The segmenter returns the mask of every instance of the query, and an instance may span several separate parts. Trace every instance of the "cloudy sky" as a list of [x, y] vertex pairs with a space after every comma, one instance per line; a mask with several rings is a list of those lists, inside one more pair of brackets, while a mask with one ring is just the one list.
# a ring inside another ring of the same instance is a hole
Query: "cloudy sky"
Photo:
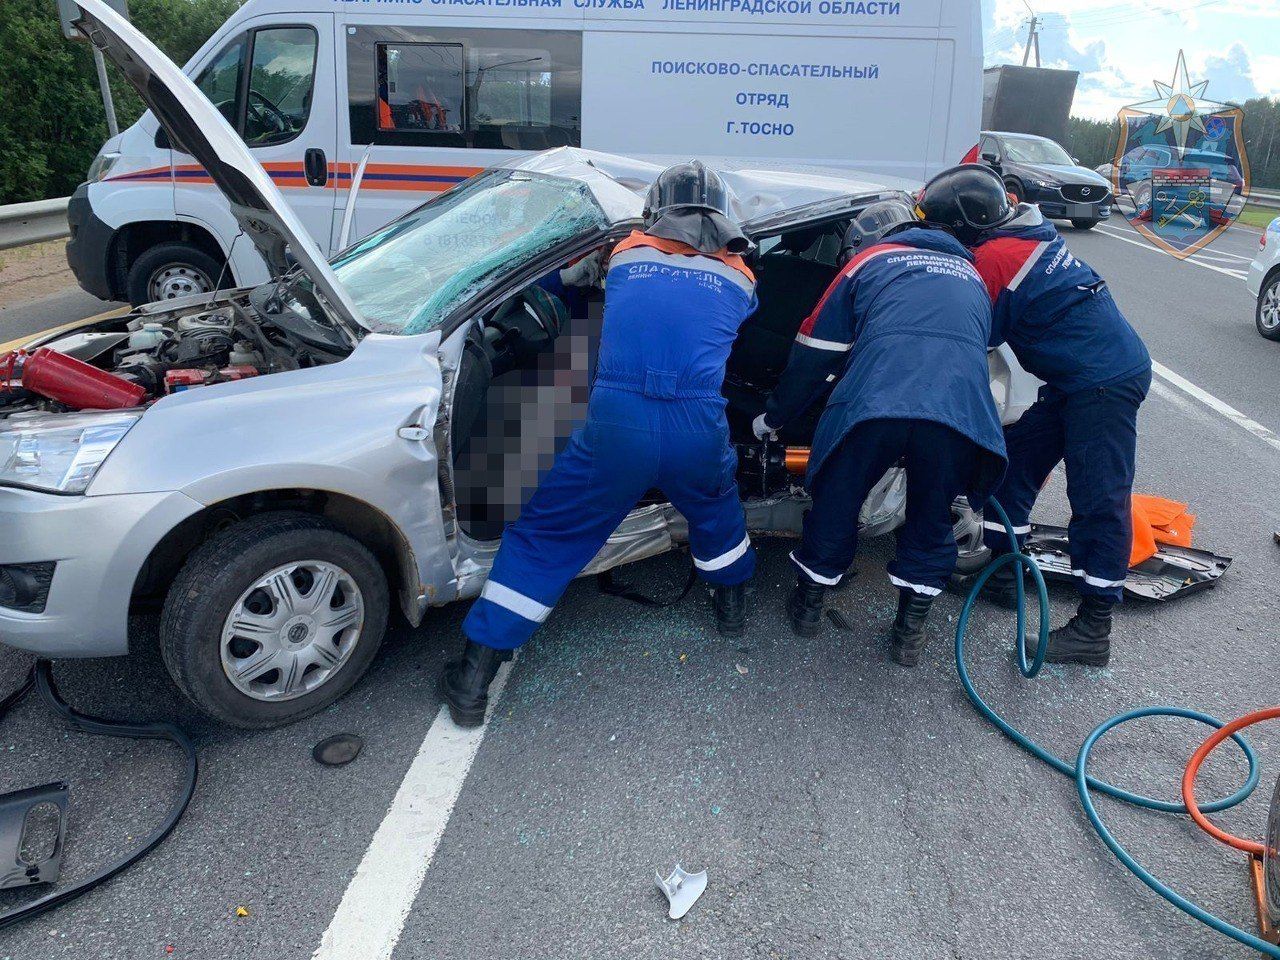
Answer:
[[[1171, 83], [1179, 49], [1186, 53], [1190, 82], [1210, 81], [1205, 96], [1216, 101], [1240, 101], [1257, 96], [1280, 97], [1280, 0], [1154, 0], [1150, 2], [1119, 2], [1115, 0], [1027, 0], [1042, 19], [1040, 43], [1043, 66], [1080, 70], [1073, 114], [1100, 119], [1113, 119], [1122, 105], [1155, 98], [1154, 80]], [[1028, 12], [1023, 0], [981, 0], [987, 65], [1021, 62]]]

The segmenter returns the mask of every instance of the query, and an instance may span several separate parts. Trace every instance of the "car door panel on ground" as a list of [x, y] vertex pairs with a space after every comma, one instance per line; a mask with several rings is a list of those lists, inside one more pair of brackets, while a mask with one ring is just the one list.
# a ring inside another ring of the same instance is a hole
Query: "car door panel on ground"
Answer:
[[[334, 173], [336, 139], [331, 118], [336, 108], [336, 85], [332, 14], [301, 14], [286, 23], [265, 18], [249, 21], [244, 31], [231, 38], [195, 71], [196, 83], [248, 145], [256, 159], [288, 197], [290, 205], [323, 252], [331, 252], [336, 193], [345, 188]], [[217, 225], [230, 216], [225, 201], [200, 165], [188, 155], [175, 151], [176, 209], [179, 218]], [[236, 228], [217, 231], [218, 235], [236, 236]], [[241, 283], [263, 278], [237, 277]]]

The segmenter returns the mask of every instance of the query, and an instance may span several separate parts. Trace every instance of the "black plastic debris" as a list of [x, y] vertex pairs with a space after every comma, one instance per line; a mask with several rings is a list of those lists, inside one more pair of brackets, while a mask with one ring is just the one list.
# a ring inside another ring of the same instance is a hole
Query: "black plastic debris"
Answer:
[[54, 882], [59, 876], [65, 838], [68, 783], [56, 782], [42, 786], [27, 788], [0, 795], [0, 885], [0, 889], [29, 886], [33, 884]]
[[[1162, 601], [1191, 594], [1212, 587], [1231, 565], [1233, 558], [1220, 556], [1210, 551], [1157, 543], [1157, 554], [1128, 571], [1124, 588], [1126, 594], [1137, 599]], [[1034, 524], [1023, 551], [1034, 559], [1047, 580], [1074, 581], [1066, 528], [1049, 525]]]
[[363, 747], [363, 741], [360, 736], [350, 733], [343, 733], [328, 737], [316, 744], [312, 751], [313, 757], [318, 763], [328, 766], [337, 767], [345, 766], [357, 758]]

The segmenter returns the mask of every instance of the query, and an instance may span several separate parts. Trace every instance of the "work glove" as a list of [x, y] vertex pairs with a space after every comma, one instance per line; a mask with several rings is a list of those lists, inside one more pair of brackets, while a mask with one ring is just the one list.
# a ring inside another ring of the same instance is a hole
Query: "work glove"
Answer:
[[777, 436], [776, 429], [769, 426], [766, 422], [766, 415], [761, 413], [753, 422], [752, 427], [755, 437], [760, 440], [764, 440], [767, 437], [772, 440], [777, 440]]
[[590, 288], [600, 286], [604, 276], [603, 263], [603, 249], [595, 251], [560, 271], [560, 279], [567, 287]]

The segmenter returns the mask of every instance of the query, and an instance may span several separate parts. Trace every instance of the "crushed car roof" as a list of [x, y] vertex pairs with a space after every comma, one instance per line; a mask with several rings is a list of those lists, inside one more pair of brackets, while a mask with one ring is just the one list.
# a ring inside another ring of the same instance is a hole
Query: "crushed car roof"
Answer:
[[[773, 164], [767, 161], [706, 161], [718, 171], [732, 192], [734, 213], [743, 222], [756, 221], [816, 203], [853, 197], [874, 196], [893, 191], [915, 191], [921, 184], [907, 179], [867, 175], [852, 171], [786, 163]], [[652, 182], [667, 165], [691, 158], [673, 157], [654, 162], [573, 147], [561, 147], [509, 161], [502, 166], [576, 179], [588, 185], [609, 218], [616, 223], [641, 217], [644, 196]]]

